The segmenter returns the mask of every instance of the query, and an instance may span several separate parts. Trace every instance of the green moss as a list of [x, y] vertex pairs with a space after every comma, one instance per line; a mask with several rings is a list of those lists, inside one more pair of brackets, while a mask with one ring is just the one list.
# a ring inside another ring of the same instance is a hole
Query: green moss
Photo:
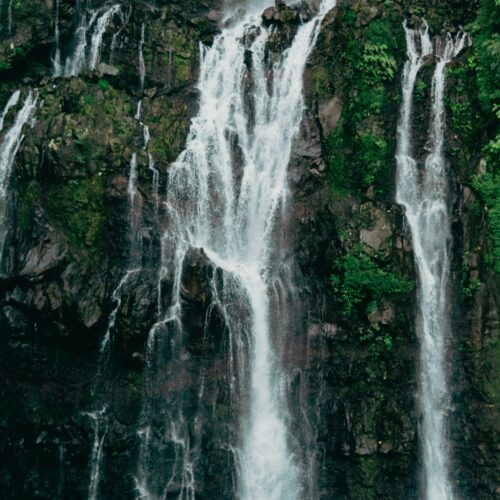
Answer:
[[490, 345], [488, 350], [481, 353], [482, 360], [485, 365], [488, 375], [486, 376], [481, 376], [480, 379], [483, 383], [484, 392], [489, 402], [493, 404], [500, 404], [500, 341], [497, 339]]
[[310, 77], [311, 81], [311, 87], [317, 98], [321, 99], [327, 97], [331, 95], [330, 84], [330, 74], [328, 69], [324, 66], [315, 66], [311, 71]]
[[17, 187], [17, 219], [19, 227], [23, 229], [30, 229], [36, 200], [39, 199], [40, 191], [40, 186], [35, 180], [28, 183], [20, 183]]
[[163, 114], [156, 119], [151, 121], [154, 127], [154, 131], [149, 148], [150, 151], [156, 160], [160, 162], [169, 162], [174, 161], [181, 151], [185, 137], [187, 124], [183, 114], [183, 110], [176, 110], [174, 109], [169, 112]]
[[197, 45], [195, 41], [199, 36], [199, 32], [194, 29], [189, 29], [180, 32], [175, 28], [169, 33], [169, 50], [165, 57], [164, 64], [168, 67], [171, 63], [172, 67], [173, 75], [175, 85], [184, 85], [188, 83], [192, 80], [192, 68], [193, 58], [197, 51]]
[[51, 219], [64, 233], [73, 252], [89, 260], [94, 260], [98, 259], [102, 251], [105, 239], [103, 233], [105, 219], [104, 200], [104, 180], [100, 175], [89, 179], [70, 180], [69, 182], [61, 181], [50, 184], [47, 191], [46, 208]]
[[371, 454], [371, 455], [356, 457], [352, 465], [352, 469], [349, 475], [350, 479], [349, 483], [349, 497], [357, 499], [370, 500], [377, 498], [376, 486], [380, 472], [381, 466], [379, 458], [376, 454]]
[[128, 392], [134, 397], [142, 397], [142, 391], [144, 380], [142, 374], [135, 372], [130, 372], [128, 376], [129, 383], [128, 384]]

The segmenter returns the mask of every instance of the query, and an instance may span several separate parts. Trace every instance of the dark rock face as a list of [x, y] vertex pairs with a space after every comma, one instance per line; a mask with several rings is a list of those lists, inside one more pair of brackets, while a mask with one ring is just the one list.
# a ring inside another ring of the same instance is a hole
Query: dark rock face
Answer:
[[[175, 345], [165, 330], [152, 387], [145, 387], [146, 342], [158, 312], [158, 276], [169, 166], [182, 149], [197, 102], [196, 80], [199, 64], [198, 42], [211, 43], [222, 17], [220, 0], [122, 2], [128, 20], [113, 19], [104, 37], [102, 61], [95, 72], [68, 79], [50, 79], [55, 1], [32, 0], [15, 4], [11, 34], [7, 28], [7, 2], [2, 2], [0, 42], [0, 109], [14, 89], [39, 88], [40, 100], [35, 127], [27, 133], [16, 159], [12, 181], [12, 226], [4, 259], [6, 274], [0, 282], [0, 369], [4, 382], [0, 390], [1, 460], [0, 486], [6, 498], [84, 498], [87, 493], [93, 430], [87, 411], [106, 405], [106, 431], [101, 498], [134, 498], [143, 395], [166, 397], [188, 417], [187, 431], [200, 459], [195, 468], [197, 496], [208, 499], [235, 498], [235, 456], [223, 444], [237, 439], [239, 422], [231, 407], [224, 317], [211, 307], [214, 281], [223, 280], [201, 249], [192, 249], [184, 264], [182, 288], [183, 341]], [[342, 271], [343, 259], [359, 251], [383, 270], [413, 281], [415, 277], [411, 244], [401, 211], [394, 201], [394, 151], [401, 69], [405, 58], [402, 19], [426, 17], [434, 32], [467, 24], [475, 17], [477, 1], [345, 1], [327, 16], [305, 76], [307, 106], [289, 169], [291, 195], [287, 212], [274, 236], [291, 252], [277, 261], [280, 280], [272, 306], [283, 311], [278, 329], [290, 332], [286, 340], [274, 339], [286, 370], [293, 448], [305, 465], [310, 498], [418, 498], [420, 479], [417, 394], [418, 346], [414, 325], [415, 289], [403, 299], [388, 294], [369, 310], [363, 303], [356, 315], [348, 317], [329, 277]], [[499, 369], [498, 277], [489, 266], [483, 249], [489, 246], [484, 212], [477, 212], [478, 200], [470, 185], [470, 176], [480, 170], [480, 152], [471, 149], [466, 159], [461, 136], [450, 126], [448, 141], [454, 198], [454, 332], [451, 381], [454, 403], [450, 418], [456, 485], [465, 498], [494, 498], [498, 495]], [[361, 93], [355, 82], [358, 68], [350, 65], [349, 50], [360, 58], [366, 39], [375, 44], [388, 25], [395, 41], [389, 50], [397, 68], [391, 76], [375, 84], [364, 114], [352, 105]], [[264, 23], [275, 29], [268, 48], [269, 65], [286, 49], [297, 28], [313, 14], [317, 1], [291, 6], [280, 1], [263, 12]], [[347, 157], [353, 179], [367, 163], [356, 155], [348, 136], [374, 135], [389, 152], [368, 162], [385, 164], [374, 179], [339, 185], [332, 157]], [[137, 153], [141, 268], [122, 286], [119, 305], [113, 295], [129, 264], [130, 220], [128, 185], [131, 154]], [[148, 464], [158, 475], [154, 488], [161, 494], [166, 476], [173, 477], [167, 493], [178, 496], [183, 480], [174, 474], [176, 449], [164, 439], [169, 416], [159, 413], [153, 437], [166, 451]], [[78, 21], [78, 3], [60, 0], [61, 40], [69, 44]], [[462, 253], [469, 255], [468, 278], [480, 277], [481, 285], [469, 298], [460, 296]], [[99, 372], [99, 347], [117, 305], [109, 359]], [[145, 92], [141, 92], [138, 71], [138, 46], [145, 23]], [[144, 148], [143, 126], [135, 117], [138, 100], [142, 99], [142, 122], [149, 126], [152, 141]], [[419, 105], [417, 112], [422, 131], [415, 140], [424, 141], [428, 110]], [[431, 92], [424, 70], [419, 104], [427, 101]], [[160, 180], [157, 198], [148, 156], [153, 156]], [[201, 383], [207, 384], [203, 398], [197, 396]], [[372, 108], [375, 99], [383, 100], [380, 110]], [[456, 64], [466, 66], [467, 52]], [[348, 118], [357, 113], [362, 117], [356, 123]], [[174, 285], [167, 277], [164, 292]], [[345, 130], [340, 142], [335, 134]]]
[[288, 6], [283, 2], [277, 1], [275, 7], [270, 7], [265, 10], [262, 16], [265, 25], [273, 25], [289, 24], [296, 25], [310, 20], [312, 15], [311, 9], [305, 1], [299, 6]]

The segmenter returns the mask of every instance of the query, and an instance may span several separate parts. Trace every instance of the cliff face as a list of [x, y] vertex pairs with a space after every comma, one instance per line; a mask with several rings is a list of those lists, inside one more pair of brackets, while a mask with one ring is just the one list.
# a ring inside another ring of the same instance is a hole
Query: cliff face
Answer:
[[[283, 263], [293, 277], [293, 292], [283, 287], [291, 305], [284, 320], [290, 334], [282, 345], [294, 446], [308, 467], [308, 490], [312, 498], [418, 498], [420, 475], [417, 405], [418, 340], [415, 331], [416, 279], [410, 238], [401, 208], [394, 202], [396, 130], [401, 96], [401, 74], [406, 55], [402, 23], [427, 19], [432, 35], [470, 25], [474, 44], [449, 66], [447, 90], [447, 148], [453, 197], [453, 340], [449, 348], [453, 404], [449, 415], [455, 485], [464, 498], [495, 498], [498, 494], [499, 377], [498, 330], [499, 295], [492, 234], [494, 208], [484, 182], [494, 173], [495, 154], [488, 145], [495, 135], [496, 120], [484, 100], [480, 48], [485, 36], [484, 18], [489, 2], [343, 0], [327, 16], [305, 73], [306, 109], [289, 168], [290, 199], [281, 237], [292, 250]], [[38, 89], [36, 124], [26, 127], [11, 175], [8, 202], [9, 228], [0, 287], [0, 369], [4, 383], [1, 388], [0, 486], [8, 498], [79, 498], [87, 495], [96, 422], [86, 413], [100, 405], [107, 407], [101, 498], [133, 498], [145, 380], [145, 351], [149, 332], [156, 319], [161, 238], [166, 222], [165, 206], [169, 166], [183, 149], [191, 118], [196, 114], [200, 43], [210, 44], [221, 25], [221, 1], [125, 1], [104, 32], [100, 66], [70, 78], [52, 78], [56, 44], [55, 18], [58, 12], [63, 58], [71, 52], [82, 6], [72, 1], [33, 0], [18, 2], [0, 4], [0, 110], [14, 90]], [[185, 264], [183, 296], [188, 313], [185, 357], [180, 360], [163, 359], [169, 368], [157, 375], [163, 390], [191, 400], [190, 410], [202, 423], [201, 458], [196, 464], [196, 489], [200, 498], [233, 498], [235, 457], [222, 444], [238, 431], [237, 417], [228, 410], [223, 369], [226, 358], [223, 318], [211, 314], [210, 284], [215, 272], [202, 252], [194, 252]], [[282, 6], [266, 11], [265, 21], [276, 26], [269, 52], [270, 62], [286, 49], [297, 24], [297, 11]], [[418, 81], [416, 99], [417, 143], [425, 146], [431, 89], [430, 61]], [[137, 191], [130, 211], [131, 159], [137, 159]], [[109, 358], [104, 365], [99, 352], [106, 332], [110, 333]], [[202, 400], [195, 400], [202, 366], [208, 387]], [[132, 261], [138, 269], [118, 288]], [[176, 459], [174, 448], [171, 459], [157, 466], [169, 471]], [[15, 117], [14, 110], [6, 116], [5, 133]], [[169, 493], [179, 495], [182, 484], [171, 484]], [[141, 85], [141, 56], [146, 78]], [[132, 217], [140, 218], [132, 233]], [[209, 317], [209, 337], [203, 337]], [[93, 2], [95, 10], [106, 2]]]

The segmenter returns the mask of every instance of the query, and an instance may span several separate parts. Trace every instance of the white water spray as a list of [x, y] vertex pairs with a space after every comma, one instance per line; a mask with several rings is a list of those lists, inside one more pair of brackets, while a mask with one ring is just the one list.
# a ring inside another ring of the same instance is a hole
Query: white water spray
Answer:
[[52, 62], [53, 64], [53, 73], [56, 75], [61, 75], [63, 72], [61, 61], [60, 31], [60, 0], [56, 0], [55, 7], [54, 33], [56, 47], [55, 52], [54, 58]]
[[9, 0], [7, 16], [8, 18], [8, 31], [9, 37], [12, 37], [13, 21], [13, 0]]
[[106, 415], [106, 407], [104, 407], [99, 411], [84, 413], [91, 419], [93, 428], [94, 438], [91, 454], [91, 461], [90, 480], [88, 492], [88, 500], [97, 500], [99, 483], [100, 483], [101, 473], [101, 468], [103, 456], [103, 447], [108, 428], [108, 425]]
[[141, 27], [141, 36], [139, 46], [139, 65], [140, 87], [142, 93], [144, 90], [146, 71], [144, 56], [145, 32], [145, 24], [143, 23]]
[[405, 27], [408, 59], [405, 66], [403, 80], [403, 100], [398, 134], [397, 165], [397, 202], [405, 207], [405, 214], [411, 231], [416, 265], [419, 278], [419, 318], [417, 326], [421, 345], [420, 376], [420, 396], [419, 401], [422, 414], [421, 440], [422, 444], [424, 475], [424, 499], [429, 500], [452, 500], [454, 496], [449, 474], [449, 448], [446, 419], [450, 401], [445, 357], [446, 345], [451, 334], [449, 308], [451, 223], [450, 223], [448, 182], [444, 152], [445, 115], [444, 102], [445, 76], [446, 65], [465, 47], [468, 37], [462, 32], [454, 39], [448, 34], [443, 44], [439, 39], [434, 51], [438, 58], [432, 82], [432, 104], [429, 140], [431, 148], [421, 172], [412, 154], [412, 123], [413, 93], [417, 75], [424, 62], [424, 58], [434, 52], [425, 25], [418, 33]]
[[13, 92], [13, 93], [10, 97], [5, 106], [0, 117], [0, 133], [3, 129], [4, 125], [4, 121], [10, 109], [16, 106], [18, 103], [21, 93], [19, 90], [17, 90]]
[[88, 68], [92, 70], [96, 69], [99, 59], [102, 43], [103, 36], [113, 16], [121, 11], [121, 5], [115, 5], [108, 8], [97, 20], [91, 41], [91, 49], [88, 64]]
[[53, 77], [66, 77], [77, 76], [86, 69], [92, 71], [96, 69], [99, 63], [103, 39], [104, 34], [114, 16], [119, 14], [123, 22], [122, 8], [118, 3], [109, 7], [97, 10], [91, 10], [82, 14], [79, 26], [76, 31], [74, 44], [75, 46], [72, 54], [66, 58], [64, 65], [59, 58], [58, 65], [54, 59], [53, 72]]
[[[315, 43], [323, 17], [335, 4], [335, 0], [323, 1], [318, 14], [311, 21], [300, 26], [290, 48], [286, 50], [272, 68], [273, 77], [271, 84], [266, 59], [266, 46], [271, 30], [261, 25], [261, 12], [271, 1], [252, 3], [242, 13], [227, 12], [227, 26], [209, 49], [203, 48], [199, 83], [200, 109], [192, 123], [185, 150], [170, 168], [167, 205], [169, 226], [163, 238], [162, 278], [169, 276], [173, 283], [172, 297], [167, 307], [163, 307], [160, 287], [160, 319], [150, 332], [147, 355], [151, 367], [160, 333], [182, 337], [182, 311], [181, 288], [183, 264], [190, 249], [202, 249], [213, 264], [224, 273], [226, 299], [219, 298], [228, 326], [229, 358], [244, 357], [237, 347], [249, 347], [248, 360], [229, 364], [238, 366], [238, 387], [246, 387], [250, 393], [241, 393], [241, 443], [236, 453], [240, 463], [238, 497], [248, 500], [280, 500], [300, 498], [300, 466], [289, 446], [287, 423], [288, 413], [284, 396], [283, 375], [273, 345], [269, 294], [275, 265], [273, 239], [279, 209], [285, 209], [287, 194], [287, 171], [293, 140], [299, 131], [304, 107], [302, 91], [304, 66]], [[182, 486], [182, 498], [195, 498], [195, 481], [186, 482], [183, 478], [191, 477], [195, 446], [190, 439], [181, 409], [178, 413], [166, 437], [178, 449]], [[137, 489], [141, 498], [153, 498], [148, 460], [154, 452], [151, 448], [150, 410], [146, 400], [141, 435], [141, 455], [137, 479]], [[253, 79], [253, 120], [248, 114], [245, 99], [245, 77], [249, 70]], [[232, 317], [234, 305], [240, 303], [248, 318]], [[241, 166], [234, 159], [233, 148], [236, 138], [241, 152]], [[251, 54], [251, 71], [246, 66], [246, 53]]]
[[[129, 210], [129, 235], [130, 243], [128, 259], [128, 269], [116, 288], [113, 292], [112, 297], [115, 305], [109, 317], [107, 328], [100, 347], [97, 373], [94, 378], [94, 386], [92, 390], [92, 397], [96, 394], [109, 358], [112, 342], [112, 336], [116, 326], [117, 315], [122, 303], [123, 289], [131, 277], [141, 271], [140, 259], [142, 254], [140, 246], [141, 242], [139, 231], [140, 215], [140, 207], [137, 202], [138, 186], [138, 174], [137, 153], [133, 152], [131, 159], [127, 189]], [[90, 476], [88, 500], [95, 500], [98, 494], [101, 477], [101, 472], [103, 449], [107, 428], [106, 407], [101, 410], [87, 413], [86, 414], [93, 419], [94, 443], [90, 459]]]
[[[16, 117], [13, 124], [4, 137], [0, 145], [0, 263], [2, 259], [6, 237], [8, 229], [8, 209], [9, 189], [12, 167], [18, 150], [24, 138], [23, 132], [23, 128], [28, 122], [32, 127], [34, 124], [34, 112], [39, 94], [35, 91], [30, 91]], [[16, 91], [9, 100], [2, 114], [2, 128], [5, 116], [10, 108], [16, 105], [19, 99], [19, 95]]]

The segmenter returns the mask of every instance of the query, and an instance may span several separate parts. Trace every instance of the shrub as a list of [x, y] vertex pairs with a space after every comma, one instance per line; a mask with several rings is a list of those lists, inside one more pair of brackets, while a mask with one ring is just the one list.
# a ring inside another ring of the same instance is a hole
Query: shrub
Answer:
[[402, 278], [391, 271], [385, 266], [380, 266], [369, 256], [362, 251], [362, 247], [358, 246], [353, 251], [342, 258], [337, 259], [334, 266], [334, 274], [330, 277], [336, 296], [336, 300], [341, 309], [343, 318], [356, 317], [362, 314], [368, 314], [378, 307], [381, 299], [385, 297], [390, 297], [394, 298], [406, 296], [411, 292], [414, 286], [413, 281]]
[[493, 251], [490, 259], [495, 266], [496, 271], [500, 273], [500, 174], [488, 172], [482, 176], [473, 178], [473, 187], [478, 191], [488, 210], [488, 214], [489, 234], [493, 244]]
[[110, 85], [108, 81], [104, 79], [101, 79], [98, 81], [98, 85], [101, 91], [102, 90], [104, 92], [108, 90], [110, 87]]

